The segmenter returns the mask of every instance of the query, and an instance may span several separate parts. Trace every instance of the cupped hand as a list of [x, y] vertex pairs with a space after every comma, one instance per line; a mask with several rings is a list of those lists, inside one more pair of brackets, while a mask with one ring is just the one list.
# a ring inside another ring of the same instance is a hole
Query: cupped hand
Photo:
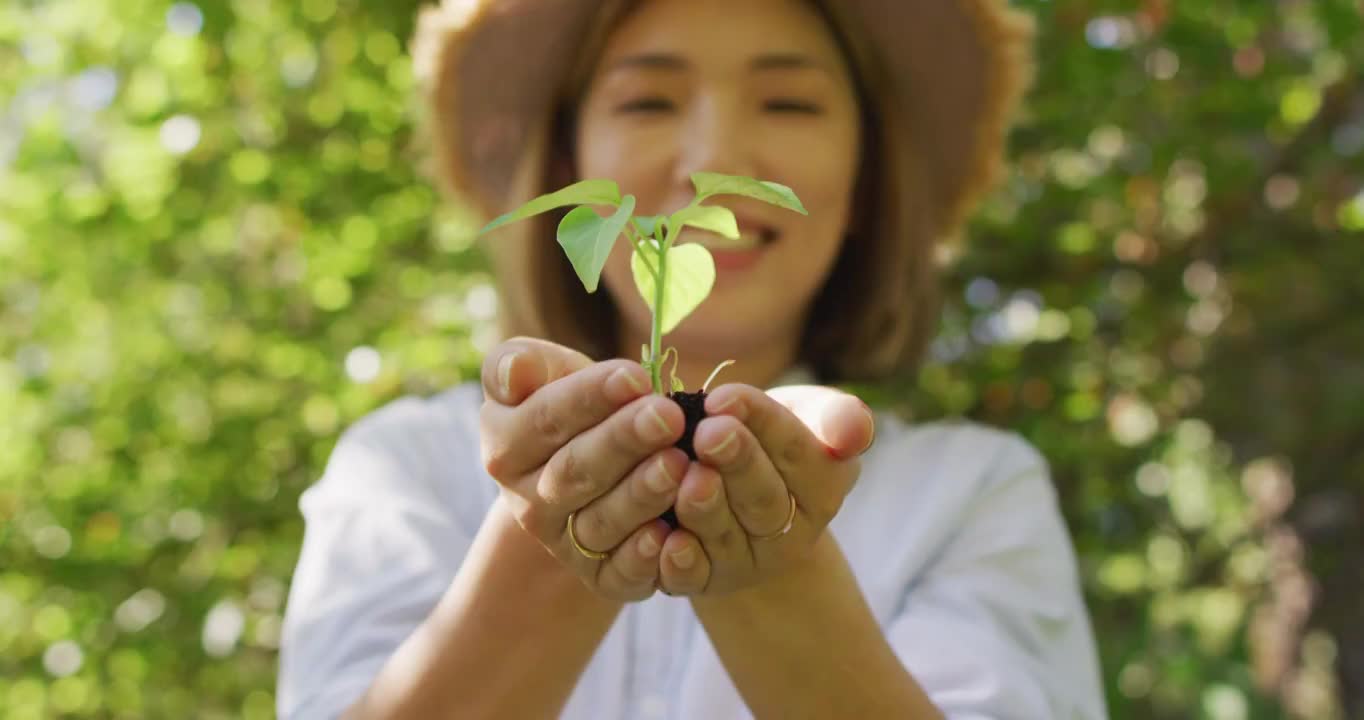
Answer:
[[[683, 433], [684, 419], [680, 408], [669, 399], [650, 394], [648, 373], [636, 362], [617, 360], [595, 363], [582, 354], [560, 345], [519, 337], [501, 344], [487, 355], [482, 373], [485, 400], [480, 412], [481, 448], [486, 470], [501, 486], [503, 497], [520, 525], [599, 595], [623, 602], [644, 599], [654, 592], [658, 583], [659, 553], [670, 529], [658, 516], [673, 505], [689, 462], [687, 456], [673, 446]], [[576, 549], [568, 533], [571, 514], [576, 542], [599, 559]]]
[[743, 589], [796, 566], [808, 557], [815, 542], [840, 509], [860, 472], [860, 455], [871, 445], [875, 432], [873, 416], [864, 404], [852, 395], [820, 386], [787, 386], [765, 392], [751, 385], [731, 384], [715, 389], [706, 399], [707, 418], [697, 425], [694, 444], [700, 462], [692, 463], [682, 479], [676, 509], [681, 528], [668, 535], [660, 561], [660, 588], [674, 595], [718, 594]]

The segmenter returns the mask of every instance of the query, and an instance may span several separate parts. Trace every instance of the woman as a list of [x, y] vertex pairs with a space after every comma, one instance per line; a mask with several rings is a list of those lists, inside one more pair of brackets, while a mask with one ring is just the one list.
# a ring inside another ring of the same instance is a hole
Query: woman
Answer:
[[[414, 54], [427, 91], [437, 164], [449, 188], [491, 216], [579, 178], [608, 177], [637, 197], [640, 214], [669, 212], [689, 201], [693, 171], [737, 173], [790, 185], [810, 210], [807, 218], [735, 197], [719, 198], [738, 216], [748, 248], [718, 252], [715, 292], [666, 340], [679, 350], [679, 376], [694, 389], [722, 359], [738, 360], [705, 402], [710, 416], [695, 429], [696, 462], [674, 447], [684, 427], [678, 406], [648, 392], [648, 376], [633, 358], [650, 327], [646, 308], [633, 287], [623, 242], [607, 262], [604, 294], [585, 296], [553, 241], [553, 216], [494, 241], [509, 339], [487, 356], [480, 384], [392, 403], [343, 435], [323, 477], [301, 500], [308, 526], [286, 616], [279, 701], [283, 717], [820, 718], [944, 717], [1090, 718], [1104, 715], [1093, 645], [1070, 546], [1043, 459], [1017, 436], [966, 424], [906, 425], [822, 384], [880, 378], [913, 365], [934, 325], [932, 266], [936, 242], [953, 236], [1000, 161], [1004, 124], [1026, 76], [1028, 26], [994, 0], [814, 3], [799, 0], [483, 1], [454, 2], [423, 16]], [[657, 518], [674, 506], [679, 528]], [[710, 242], [699, 230], [680, 241]]]

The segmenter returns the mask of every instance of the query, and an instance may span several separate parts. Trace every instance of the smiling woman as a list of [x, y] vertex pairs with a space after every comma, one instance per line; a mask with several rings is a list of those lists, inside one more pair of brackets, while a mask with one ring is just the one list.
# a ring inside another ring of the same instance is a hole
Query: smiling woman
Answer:
[[[724, 201], [750, 229], [768, 233], [774, 242], [722, 260], [714, 295], [671, 336], [674, 343], [683, 348], [681, 374], [689, 385], [697, 385], [716, 364], [731, 356], [745, 358], [736, 376], [762, 384], [783, 371], [798, 350], [808, 309], [833, 267], [849, 224], [861, 151], [862, 125], [852, 71], [834, 36], [813, 5], [793, 2], [785, 13], [762, 3], [712, 4], [649, 3], [626, 16], [604, 44], [597, 67], [577, 106], [571, 163], [580, 177], [614, 177], [638, 197], [643, 212], [671, 212], [686, 203], [690, 174], [703, 170], [762, 178], [797, 188], [809, 216], [803, 218], [753, 200]], [[638, 347], [648, 328], [647, 310], [629, 294], [629, 256], [621, 247], [608, 261], [604, 278], [620, 312], [614, 354]], [[701, 240], [701, 231], [687, 230], [680, 241]], [[647, 113], [634, 104], [647, 101]]]
[[[406, 398], [363, 420], [340, 440], [324, 476], [302, 500], [309, 528], [291, 592], [282, 653], [279, 712], [289, 717], [552, 717], [1102, 717], [1094, 645], [1045, 460], [1018, 436], [969, 425], [909, 425], [822, 383], [878, 379], [913, 368], [936, 317], [932, 258], [938, 243], [950, 239], [1001, 163], [1003, 128], [1026, 74], [1028, 24], [995, 0], [916, 2], [765, 0], [649, 0], [600, 4], [583, 0], [453, 1], [424, 15], [414, 54], [428, 99], [436, 165], [445, 187], [491, 217], [569, 185], [585, 205], [620, 204], [611, 220], [549, 199], [498, 219], [489, 245], [499, 273], [506, 341], [487, 356], [481, 380], [426, 399]], [[736, 220], [728, 238], [677, 222], [667, 237], [694, 256], [702, 243], [717, 257], [714, 291], [666, 336], [678, 352], [677, 375], [694, 388], [724, 359], [738, 361], [705, 402], [689, 455], [676, 447], [685, 430], [682, 409], [650, 391], [650, 376], [632, 359], [642, 343], [659, 348], [647, 293], [638, 292], [628, 215], [670, 215], [732, 175], [764, 179], [799, 198], [803, 215], [760, 201], [758, 191], [723, 198]], [[567, 258], [553, 247], [556, 226], [593, 231]], [[673, 507], [676, 526], [657, 519]]]
[[[800, 361], [825, 382], [877, 379], [916, 362], [937, 320], [932, 248], [955, 224], [935, 218], [920, 187], [930, 186], [915, 135], [881, 130], [912, 125], [907, 106], [891, 89], [884, 62], [853, 30], [856, 14], [836, 4], [790, 3], [795, 12], [782, 19], [762, 18], [760, 6], [727, 8], [702, 4], [650, 36], [638, 2], [611, 2], [589, 18], [562, 5], [521, 12], [517, 22], [501, 27], [499, 16], [490, 14], [472, 43], [518, 47], [517, 35], [556, 25], [582, 26], [582, 44], [560, 48], [561, 35], [546, 32], [530, 57], [472, 53], [457, 78], [447, 71], [433, 88], [447, 111], [434, 135], [441, 161], [449, 163], [443, 177], [493, 215], [505, 206], [514, 182], [522, 194], [565, 185], [580, 177], [615, 176], [620, 170], [644, 177], [661, 177], [658, 165], [675, 159], [681, 164], [662, 174], [685, 185], [686, 164], [785, 182], [816, 208], [799, 236], [780, 244], [781, 212], [746, 204], [733, 205], [741, 225], [762, 235], [763, 252], [721, 255], [719, 284], [730, 300], [714, 299], [680, 333], [707, 326], [732, 345], [768, 346], [772, 337], [750, 336], [726, 321], [734, 307], [785, 308], [771, 329], [797, 345]], [[585, 300], [572, 270], [561, 258], [538, 251], [558, 219], [550, 215], [519, 234], [503, 237], [490, 248], [503, 273], [526, 280], [501, 284], [505, 332], [553, 338], [599, 358], [633, 351], [645, 313], [625, 295], [603, 294]], [[995, 158], [984, 148], [959, 154], [948, 163], [951, 173], [974, 173], [959, 180], [944, 172], [935, 183], [959, 182], [964, 197], [989, 178]], [[800, 286], [802, 296], [818, 290], [805, 306], [739, 286], [734, 271], [758, 271]], [[689, 382], [732, 350], [715, 345], [707, 356], [695, 355], [683, 375]], [[640, 213], [671, 211], [686, 200], [677, 189], [669, 198], [640, 196]], [[535, 86], [550, 81], [538, 68], [564, 66], [569, 70], [558, 91]], [[607, 270], [608, 287], [619, 288], [629, 264], [617, 256]], [[1000, 71], [1001, 93], [1011, 93], [1022, 65]], [[969, 96], [976, 78], [960, 78], [953, 93]], [[973, 122], [988, 139], [997, 120], [979, 117]], [[544, 154], [518, 152], [539, 138], [548, 139]], [[422, 38], [438, 43], [441, 23], [429, 22]], [[459, 142], [460, 127], [483, 139], [470, 147]], [[708, 134], [719, 142], [688, 143], [696, 133]], [[518, 76], [516, 95], [498, 80]], [[690, 148], [694, 156], [669, 158], [680, 147]], [[518, 107], [529, 102], [545, 104], [544, 111]], [[481, 179], [463, 183], [459, 178], [470, 171]], [[621, 324], [621, 300], [632, 324]], [[782, 168], [771, 168], [773, 155], [782, 156]], [[751, 159], [734, 150], [753, 148]]]

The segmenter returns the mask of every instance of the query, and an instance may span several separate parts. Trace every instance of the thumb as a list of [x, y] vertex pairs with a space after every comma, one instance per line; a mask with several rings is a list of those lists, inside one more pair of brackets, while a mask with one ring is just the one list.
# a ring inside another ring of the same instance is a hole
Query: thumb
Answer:
[[875, 421], [873, 413], [859, 398], [845, 392], [817, 385], [795, 385], [772, 388], [767, 394], [796, 415], [827, 448], [832, 455], [840, 459], [847, 459], [864, 453], [871, 445], [875, 436]]
[[592, 364], [592, 360], [582, 353], [562, 345], [534, 338], [518, 337], [501, 343], [486, 355], [482, 368], [481, 378], [485, 396], [502, 404], [512, 406], [518, 405], [541, 387]]

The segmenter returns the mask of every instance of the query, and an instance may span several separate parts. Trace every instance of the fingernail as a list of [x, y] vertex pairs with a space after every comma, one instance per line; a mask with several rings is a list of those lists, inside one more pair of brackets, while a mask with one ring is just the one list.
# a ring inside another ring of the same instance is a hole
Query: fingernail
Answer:
[[638, 428], [642, 438], [647, 442], [660, 442], [667, 439], [674, 433], [658, 412], [656, 408], [651, 405], [643, 411], [643, 427]]
[[711, 398], [707, 398], [706, 411], [708, 415], [729, 414], [738, 416], [739, 401], [739, 395], [736, 392], [725, 397], [717, 404], [711, 405]]
[[714, 488], [710, 494], [700, 498], [694, 498], [691, 503], [699, 509], [704, 511], [708, 511], [714, 508], [720, 495], [719, 488]]
[[669, 472], [663, 459], [660, 456], [655, 462], [654, 467], [646, 472], [645, 481], [647, 486], [653, 491], [660, 494], [668, 492], [675, 487], [676, 483]]
[[695, 552], [692, 547], [687, 546], [680, 550], [671, 553], [670, 558], [673, 564], [679, 568], [684, 569], [689, 569], [695, 564]]
[[660, 547], [658, 542], [651, 532], [645, 532], [638, 540], [637, 545], [639, 552], [646, 557], [654, 557], [659, 551]]
[[500, 389], [504, 399], [509, 399], [511, 395], [510, 381], [512, 368], [518, 353], [510, 353], [502, 358], [499, 362], [498, 367], [498, 377]]
[[859, 455], [864, 454], [871, 448], [875, 441], [876, 437], [876, 426], [875, 415], [871, 408], [867, 406], [865, 402], [862, 402], [862, 407], [866, 413], [869, 430], [869, 438], [865, 446], [859, 453]]
[[623, 402], [646, 393], [648, 389], [647, 385], [643, 384], [637, 376], [638, 371], [631, 368], [620, 368], [611, 375], [607, 382], [607, 396], [617, 402]]
[[845, 453], [841, 453], [831, 447], [827, 448], [828, 454], [834, 459], [840, 461], [849, 459], [863, 455], [871, 448], [875, 441], [876, 437], [876, 425], [874, 412], [860, 398], [856, 398], [864, 411], [869, 436], [865, 445], [857, 451]]
[[738, 444], [735, 430], [731, 430], [720, 443], [706, 453], [715, 460], [722, 463], [727, 463], [733, 460], [738, 450]]
[[876, 437], [874, 429], [866, 444], [861, 450], [848, 454], [843, 454], [832, 447], [826, 447], [826, 451], [829, 456], [835, 460], [840, 461], [846, 460], [863, 455], [869, 451], [875, 442]]

